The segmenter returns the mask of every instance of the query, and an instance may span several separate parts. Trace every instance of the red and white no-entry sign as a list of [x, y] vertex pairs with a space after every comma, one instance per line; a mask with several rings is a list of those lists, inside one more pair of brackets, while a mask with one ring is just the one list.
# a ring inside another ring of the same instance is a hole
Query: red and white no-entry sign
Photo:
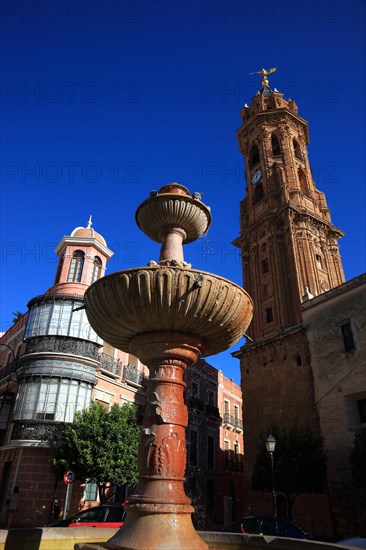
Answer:
[[67, 485], [71, 485], [74, 482], [75, 478], [75, 473], [72, 469], [68, 469], [64, 474], [64, 478], [63, 476], [64, 481]]

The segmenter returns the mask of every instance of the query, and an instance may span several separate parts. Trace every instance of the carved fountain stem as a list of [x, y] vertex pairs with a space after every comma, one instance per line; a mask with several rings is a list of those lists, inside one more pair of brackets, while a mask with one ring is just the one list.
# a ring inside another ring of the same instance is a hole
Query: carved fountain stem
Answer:
[[[193, 509], [184, 489], [184, 477], [186, 465], [186, 447], [185, 430], [188, 424], [188, 412], [184, 400], [185, 383], [183, 377], [185, 370], [202, 356], [218, 353], [238, 341], [247, 328], [252, 316], [252, 301], [242, 288], [221, 277], [193, 269], [184, 261], [182, 245], [193, 241], [206, 232], [211, 222], [210, 209], [181, 185], [174, 183], [162, 188], [139, 206], [136, 213], [137, 225], [152, 239], [162, 244], [159, 263], [150, 262], [149, 266], [119, 272], [100, 279], [87, 290], [85, 297], [86, 310], [91, 325], [106, 342], [139, 358], [149, 369], [146, 404], [139, 450], [139, 482], [127, 506], [128, 513], [125, 524], [107, 544], [107, 548], [130, 550], [204, 550], [208, 547], [195, 530], [191, 520]], [[92, 549], [86, 544], [82, 550]]]

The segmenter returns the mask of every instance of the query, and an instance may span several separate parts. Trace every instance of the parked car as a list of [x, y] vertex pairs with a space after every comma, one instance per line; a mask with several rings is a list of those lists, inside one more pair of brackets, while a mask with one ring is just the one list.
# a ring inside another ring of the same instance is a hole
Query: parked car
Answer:
[[276, 518], [272, 516], [260, 515], [256, 516], [251, 516], [240, 519], [224, 529], [225, 532], [265, 535], [271, 536], [288, 537], [302, 539], [313, 539], [311, 533], [303, 528], [298, 524], [286, 518]]
[[46, 527], [102, 527], [117, 528], [123, 525], [126, 513], [124, 505], [127, 503], [125, 502], [121, 503], [115, 504], [107, 504], [87, 509], [80, 512], [68, 518], [60, 520], [47, 524]]
[[344, 539], [337, 542], [335, 543], [338, 545], [342, 545], [349, 546], [357, 548], [361, 548], [366, 549], [366, 538], [358, 537], [351, 537], [353, 538]]

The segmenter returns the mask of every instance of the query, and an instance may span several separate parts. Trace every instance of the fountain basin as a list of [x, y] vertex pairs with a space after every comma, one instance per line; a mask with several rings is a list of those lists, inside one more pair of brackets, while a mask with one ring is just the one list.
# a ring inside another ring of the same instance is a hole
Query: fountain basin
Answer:
[[200, 201], [190, 196], [187, 188], [177, 183], [173, 183], [164, 186], [156, 196], [146, 199], [138, 208], [136, 212], [136, 221], [141, 230], [153, 240], [157, 242], [163, 242], [164, 238], [171, 228], [178, 228], [183, 232], [182, 239], [184, 244], [192, 242], [207, 231], [211, 223], [211, 214], [209, 208]]
[[253, 304], [251, 299], [244, 289], [224, 278], [198, 270], [157, 265], [159, 266], [138, 268], [117, 272], [102, 278], [93, 284], [85, 293], [86, 310], [90, 323], [99, 336], [117, 348], [129, 353], [137, 352], [131, 349], [131, 342], [137, 335], [159, 331], [186, 334], [200, 338], [202, 343], [202, 356], [212, 355], [225, 350], [239, 340], [244, 333], [252, 317]]

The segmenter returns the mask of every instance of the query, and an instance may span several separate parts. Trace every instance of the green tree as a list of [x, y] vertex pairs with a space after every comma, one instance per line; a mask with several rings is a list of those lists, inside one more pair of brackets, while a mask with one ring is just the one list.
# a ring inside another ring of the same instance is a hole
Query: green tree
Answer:
[[113, 405], [109, 413], [105, 409], [100, 403], [92, 403], [90, 408], [76, 413], [73, 423], [65, 424], [62, 433], [53, 437], [49, 442], [54, 454], [50, 462], [58, 478], [62, 477], [65, 471], [70, 467], [74, 470], [77, 478], [83, 482], [89, 481], [97, 484], [101, 502], [105, 501], [107, 487], [126, 484], [132, 486], [136, 484], [138, 478], [137, 465], [137, 459], [140, 428], [136, 421], [136, 408], [134, 404]]
[[351, 460], [352, 471], [352, 475], [355, 486], [359, 488], [366, 489], [366, 428], [361, 428], [355, 432], [353, 447], [350, 458]]
[[12, 312], [13, 317], [12, 321], [14, 324], [18, 322], [23, 316], [23, 315], [18, 309], [16, 312]]
[[[276, 425], [272, 425], [269, 431], [276, 438], [276, 445], [274, 455], [274, 475], [276, 491], [284, 493], [287, 501], [288, 516], [292, 517], [293, 504], [299, 495], [305, 493], [322, 493], [326, 486], [326, 456], [321, 438], [314, 437], [309, 428], [303, 426], [290, 428], [289, 430], [282, 430]], [[262, 434], [257, 444], [257, 451], [251, 479], [251, 489], [268, 491], [272, 490], [272, 482], [270, 457], [265, 444], [266, 434]]]

